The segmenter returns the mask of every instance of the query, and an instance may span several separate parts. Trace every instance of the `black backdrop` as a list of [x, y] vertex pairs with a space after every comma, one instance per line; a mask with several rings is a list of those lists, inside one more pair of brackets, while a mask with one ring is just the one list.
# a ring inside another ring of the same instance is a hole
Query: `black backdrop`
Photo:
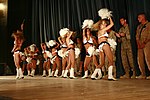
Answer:
[[[59, 30], [64, 27], [67, 27], [73, 30], [77, 31], [77, 36], [80, 36], [81, 28], [82, 23], [84, 19], [89, 18], [93, 20], [95, 22], [99, 20], [98, 14], [98, 10], [101, 8], [107, 8], [113, 11], [113, 19], [115, 23], [114, 28], [115, 32], [116, 30], [117, 32], [120, 27], [119, 20], [120, 17], [127, 17], [130, 28], [131, 34], [131, 40], [133, 49], [133, 53], [135, 62], [135, 66], [137, 70], [137, 74], [139, 74], [139, 71], [136, 58], [138, 56], [136, 55], [137, 51], [135, 39], [135, 32], [137, 24], [137, 14], [141, 12], [144, 12], [148, 14], [146, 15], [150, 15], [150, 8], [149, 3], [150, 5], [150, 0], [8, 0], [8, 17], [7, 32], [4, 37], [6, 38], [2, 40], [0, 40], [1, 42], [5, 42], [5, 44], [10, 44], [8, 45], [2, 45], [2, 47], [7, 49], [7, 54], [5, 51], [5, 55], [2, 51], [1, 53], [2, 61], [7, 63], [13, 68], [11, 69], [15, 68], [13, 62], [12, 54], [10, 52], [12, 48], [13, 44], [13, 40], [10, 38], [12, 31], [13, 31], [19, 28], [21, 23], [22, 23], [23, 19], [25, 19], [24, 33], [26, 38], [26, 42], [24, 43], [24, 47], [30, 44], [35, 43], [38, 47], [41, 42], [49, 41], [48, 40], [52, 39], [56, 39], [59, 35]], [[117, 63], [116, 63], [118, 71], [118, 75], [124, 74], [123, 73], [122, 66], [120, 62], [120, 44], [118, 44], [117, 57]]]

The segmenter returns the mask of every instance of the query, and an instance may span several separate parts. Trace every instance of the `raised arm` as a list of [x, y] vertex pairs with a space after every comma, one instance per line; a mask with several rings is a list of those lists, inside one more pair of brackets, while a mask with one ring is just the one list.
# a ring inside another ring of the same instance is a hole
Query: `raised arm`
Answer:
[[70, 39], [73, 33], [71, 30], [69, 33], [66, 34], [68, 34], [67, 39]]
[[100, 19], [99, 21], [94, 24], [93, 23], [92, 30], [99, 30]]
[[114, 24], [114, 23], [111, 17], [109, 17], [110, 24], [105, 28], [104, 27], [103, 31], [106, 31], [110, 29]]
[[60, 44], [63, 44], [61, 38], [62, 37], [58, 37], [58, 40]]

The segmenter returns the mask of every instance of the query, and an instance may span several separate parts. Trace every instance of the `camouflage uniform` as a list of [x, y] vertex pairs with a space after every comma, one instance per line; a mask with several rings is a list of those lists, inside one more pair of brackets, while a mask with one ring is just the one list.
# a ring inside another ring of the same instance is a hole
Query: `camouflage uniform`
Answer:
[[134, 66], [133, 55], [131, 45], [131, 41], [129, 40], [131, 40], [129, 28], [128, 23], [124, 28], [124, 26], [120, 28], [119, 33], [123, 33], [126, 35], [123, 37], [121, 37], [121, 53], [122, 63], [124, 68], [125, 74], [123, 77], [124, 78], [129, 78], [130, 76], [129, 71], [130, 73], [130, 66], [132, 71], [133, 71], [133, 76], [131, 76], [135, 78], [135, 70]]
[[[113, 70], [114, 74], [114, 77], [116, 77], [116, 69], [115, 65], [116, 57], [115, 53], [116, 49], [111, 48], [113, 55], [113, 61], [114, 69], [113, 67], [114, 72]], [[101, 69], [104, 71], [104, 78], [106, 76], [106, 72], [109, 66], [108, 65], [108, 60], [109, 59], [105, 58], [105, 67], [102, 67], [105, 69]], [[108, 38], [114, 39], [116, 42], [116, 35], [115, 34], [116, 32], [112, 30], [109, 32], [109, 34]]]
[[144, 60], [145, 60], [149, 70], [150, 70], [150, 22], [146, 21], [146, 22], [143, 26], [142, 24], [138, 25], [136, 33], [136, 40], [138, 40], [139, 44], [144, 44], [144, 47], [138, 47], [138, 62], [141, 73], [141, 76], [143, 76], [143, 78], [146, 78], [145, 69], [145, 65]]

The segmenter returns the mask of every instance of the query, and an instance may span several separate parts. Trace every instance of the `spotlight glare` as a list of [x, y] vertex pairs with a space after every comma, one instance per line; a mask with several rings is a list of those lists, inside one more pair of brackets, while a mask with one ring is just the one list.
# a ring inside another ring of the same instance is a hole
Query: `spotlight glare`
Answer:
[[2, 3], [0, 3], [0, 10], [4, 10], [5, 9], [5, 5]]

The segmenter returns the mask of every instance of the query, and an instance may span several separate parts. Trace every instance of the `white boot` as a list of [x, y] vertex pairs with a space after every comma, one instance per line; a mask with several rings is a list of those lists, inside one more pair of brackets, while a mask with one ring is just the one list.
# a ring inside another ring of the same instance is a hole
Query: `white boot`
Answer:
[[96, 76], [99, 70], [100, 69], [95, 69], [92, 75], [91, 76], [92, 81], [93, 80], [97, 79]]
[[55, 70], [54, 77], [58, 77], [58, 70], [59, 69]]
[[96, 79], [101, 79], [102, 78], [102, 74], [101, 69], [98, 69], [98, 78]]
[[65, 70], [63, 77], [66, 78], [68, 78], [67, 73], [68, 75], [68, 70]]
[[49, 76], [50, 77], [52, 77], [54, 73], [54, 71], [52, 71]]
[[26, 76], [31, 76], [30, 70], [28, 70], [28, 75]]
[[88, 70], [86, 70], [84, 76], [83, 75], [82, 79], [88, 78]]
[[70, 79], [75, 79], [76, 77], [74, 75], [74, 68], [71, 68], [70, 71]]
[[48, 71], [48, 75], [50, 78], [51, 73], [51, 69], [49, 69]]
[[46, 70], [43, 70], [43, 75], [41, 76], [46, 77]]
[[60, 77], [63, 77], [65, 72], [65, 70], [62, 70], [62, 73]]
[[17, 79], [19, 79], [20, 73], [19, 74], [19, 70], [20, 69], [16, 68], [16, 73], [17, 71], [16, 78]]
[[31, 73], [31, 77], [34, 77], [35, 71], [35, 69], [32, 69]]
[[24, 78], [23, 73], [21, 68], [19, 68], [20, 77], [18, 78], [23, 79]]
[[113, 71], [113, 66], [109, 66], [108, 71], [108, 80], [112, 80], [115, 81], [117, 80], [113, 77], [112, 73]]

